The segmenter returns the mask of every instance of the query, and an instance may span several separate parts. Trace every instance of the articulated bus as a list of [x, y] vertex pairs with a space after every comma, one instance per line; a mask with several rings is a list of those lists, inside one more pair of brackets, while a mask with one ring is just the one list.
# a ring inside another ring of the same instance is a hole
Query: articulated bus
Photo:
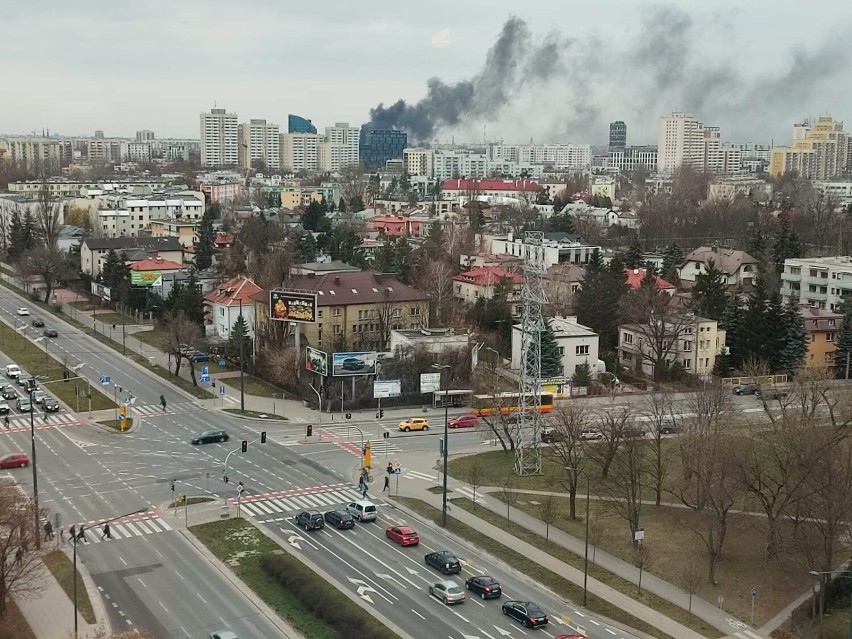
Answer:
[[[519, 411], [520, 393], [514, 393], [508, 392], [495, 395], [473, 395], [472, 412], [477, 415], [482, 416], [488, 416], [496, 414], [499, 409], [500, 414], [507, 415]], [[550, 413], [553, 409], [554, 397], [552, 393], [539, 393], [540, 405], [540, 413]], [[532, 404], [531, 400], [527, 406]]]

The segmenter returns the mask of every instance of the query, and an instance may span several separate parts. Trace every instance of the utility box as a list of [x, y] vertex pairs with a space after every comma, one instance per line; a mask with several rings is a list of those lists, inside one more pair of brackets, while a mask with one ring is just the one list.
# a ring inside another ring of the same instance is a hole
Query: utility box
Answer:
[[220, 518], [226, 519], [225, 518], [230, 518], [230, 512], [228, 504], [225, 504], [220, 507]]

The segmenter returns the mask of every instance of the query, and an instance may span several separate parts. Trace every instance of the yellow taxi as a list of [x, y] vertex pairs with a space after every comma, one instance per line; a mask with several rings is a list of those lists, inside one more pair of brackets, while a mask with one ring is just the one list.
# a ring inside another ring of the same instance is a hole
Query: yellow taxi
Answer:
[[406, 432], [422, 430], [426, 432], [429, 428], [429, 423], [428, 419], [422, 418], [410, 418], [399, 423], [399, 430]]

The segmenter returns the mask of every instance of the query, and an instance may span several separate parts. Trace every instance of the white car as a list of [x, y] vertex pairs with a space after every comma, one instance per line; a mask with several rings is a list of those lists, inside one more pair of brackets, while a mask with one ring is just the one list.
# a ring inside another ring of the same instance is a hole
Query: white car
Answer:
[[17, 309], [17, 315], [22, 316], [29, 316], [30, 312], [28, 308], [26, 307], [21, 307]]
[[602, 431], [598, 429], [592, 428], [586, 428], [582, 430], [580, 435], [582, 440], [598, 440], [603, 439], [604, 436]]

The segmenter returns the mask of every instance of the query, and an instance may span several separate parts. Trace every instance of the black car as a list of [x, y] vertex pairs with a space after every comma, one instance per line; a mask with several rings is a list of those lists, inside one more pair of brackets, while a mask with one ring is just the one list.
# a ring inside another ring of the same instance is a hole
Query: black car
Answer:
[[17, 378], [16, 383], [22, 387], [26, 387], [29, 382], [27, 381], [36, 379], [30, 375], [26, 375], [22, 374]]
[[459, 560], [449, 551], [443, 550], [425, 555], [425, 563], [439, 570], [445, 574], [456, 574], [460, 573], [461, 567]]
[[663, 419], [660, 425], [660, 434], [673, 434], [678, 432], [679, 428], [677, 424], [674, 419]]
[[503, 614], [510, 616], [521, 622], [525, 626], [531, 628], [547, 625], [549, 620], [547, 615], [536, 605], [530, 602], [512, 601], [507, 601], [502, 606]]
[[2, 387], [1, 393], [3, 398], [9, 400], [17, 398], [17, 392], [12, 384], [7, 384]]
[[53, 397], [48, 396], [43, 399], [41, 404], [44, 411], [49, 412], [59, 412], [60, 408], [59, 402]]
[[322, 529], [324, 526], [324, 521], [323, 516], [319, 511], [313, 510], [308, 511], [304, 511], [298, 514], [295, 518], [296, 525], [301, 526], [307, 531], [317, 529]]
[[56, 329], [46, 329], [42, 332], [44, 336], [50, 338], [54, 338], [58, 337], [58, 333]]
[[738, 385], [734, 386], [732, 390], [733, 394], [738, 395], [751, 395], [755, 394], [759, 392], [759, 388], [756, 384], [751, 383], [747, 384]]
[[348, 529], [354, 527], [354, 519], [351, 514], [344, 510], [333, 510], [325, 513], [324, 518], [326, 522], [338, 529]]
[[474, 593], [479, 594], [482, 599], [496, 598], [500, 598], [502, 594], [502, 590], [500, 585], [496, 580], [489, 576], [482, 575], [468, 578], [465, 583], [466, 589]]
[[541, 432], [541, 441], [544, 443], [553, 443], [565, 440], [564, 439], [564, 434], [561, 432], [551, 427], [544, 427]]
[[36, 318], [32, 319], [31, 324], [34, 327], [44, 327], [44, 323], [41, 319]]
[[345, 358], [342, 363], [342, 369], [349, 371], [357, 371], [367, 367], [366, 363], [362, 360], [358, 358]]
[[218, 442], [225, 442], [229, 440], [229, 435], [224, 430], [212, 430], [210, 431], [206, 431], [197, 435], [191, 439], [191, 443], [194, 445]]

